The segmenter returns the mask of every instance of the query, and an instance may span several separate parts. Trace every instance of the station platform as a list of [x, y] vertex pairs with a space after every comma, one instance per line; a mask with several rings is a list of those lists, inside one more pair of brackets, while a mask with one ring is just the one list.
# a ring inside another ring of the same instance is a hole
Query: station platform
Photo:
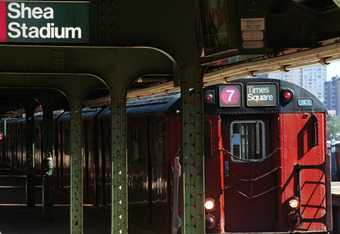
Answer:
[[333, 216], [333, 230], [332, 234], [335, 234], [340, 233], [340, 181], [335, 181], [337, 182], [332, 182], [331, 187], [332, 196]]
[[[41, 199], [42, 189], [41, 185], [36, 187], [36, 206], [32, 208], [26, 206], [26, 190], [25, 186], [26, 176], [8, 170], [0, 169], [0, 234], [21, 234], [25, 233], [44, 234], [69, 234], [70, 230], [69, 219], [70, 215], [69, 210], [70, 209], [68, 196], [63, 192], [56, 190], [54, 192], [54, 198], [53, 221], [44, 221], [42, 215], [42, 197]], [[103, 234], [110, 233], [110, 211], [101, 207], [96, 207], [89, 204], [84, 204], [84, 232], [89, 234], [98, 233]], [[332, 182], [333, 213], [335, 220], [334, 227], [336, 231], [338, 227], [337, 221], [340, 221], [335, 211], [340, 205], [340, 182]], [[135, 234], [139, 233], [150, 234], [154, 234], [154, 232], [129, 223], [129, 233]]]
[[[6, 170], [0, 168], [0, 234], [21, 234], [25, 233], [44, 234], [70, 234], [70, 212], [69, 199], [66, 193], [55, 190], [53, 196], [54, 196], [53, 221], [44, 221], [42, 215], [42, 186], [36, 186], [36, 206], [31, 208], [26, 206], [26, 188], [25, 186], [26, 176]], [[109, 209], [105, 209], [101, 207], [96, 207], [88, 204], [84, 204], [84, 233], [92, 234], [96, 233], [101, 234], [110, 233], [110, 214]], [[129, 233], [153, 233], [149, 231], [137, 226], [129, 225]]]

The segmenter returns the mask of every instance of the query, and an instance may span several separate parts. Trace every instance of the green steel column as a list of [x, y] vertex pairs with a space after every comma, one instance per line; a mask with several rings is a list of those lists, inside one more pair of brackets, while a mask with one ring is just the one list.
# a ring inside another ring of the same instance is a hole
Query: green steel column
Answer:
[[181, 71], [181, 98], [182, 108], [182, 148], [181, 152], [182, 166], [182, 187], [183, 185], [182, 193], [182, 220], [182, 230], [184, 234], [199, 234], [205, 232], [205, 228], [204, 201], [205, 197], [204, 190], [204, 167], [203, 144], [203, 115], [203, 101], [202, 88], [203, 72], [198, 68], [186, 68]]
[[43, 220], [48, 221], [53, 220], [53, 157], [52, 159], [53, 151], [53, 112], [52, 105], [46, 103], [43, 107], [43, 139], [42, 143], [43, 165], [43, 192], [42, 196], [43, 204]]
[[80, 98], [74, 98], [70, 100], [70, 125], [71, 149], [71, 153], [70, 180], [70, 219], [70, 229], [72, 234], [79, 234], [83, 233], [83, 155], [82, 148], [83, 144], [82, 139], [82, 107]]
[[111, 234], [127, 233], [128, 229], [128, 207], [127, 178], [127, 162], [126, 139], [127, 130], [126, 123], [127, 125], [126, 108], [126, 100], [125, 95], [124, 97], [118, 98], [113, 97], [111, 100], [111, 124], [112, 128], [111, 130], [112, 162], [111, 166], [112, 168], [112, 200], [111, 229]]
[[34, 112], [37, 105], [34, 103], [28, 103], [28, 102], [24, 105], [26, 112], [26, 165], [27, 169], [26, 186], [26, 202], [28, 207], [34, 207], [35, 205], [35, 181], [34, 183], [35, 175], [35, 156], [34, 152], [35, 146], [35, 123]]

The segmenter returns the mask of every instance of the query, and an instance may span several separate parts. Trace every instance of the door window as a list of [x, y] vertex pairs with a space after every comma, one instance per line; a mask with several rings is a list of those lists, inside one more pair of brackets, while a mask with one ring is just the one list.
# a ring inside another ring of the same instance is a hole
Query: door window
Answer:
[[263, 121], [259, 120], [247, 120], [243, 121], [235, 121], [231, 122], [230, 130], [230, 134], [231, 138], [230, 140], [232, 160], [239, 162], [260, 161], [264, 159], [265, 155], [265, 125]]

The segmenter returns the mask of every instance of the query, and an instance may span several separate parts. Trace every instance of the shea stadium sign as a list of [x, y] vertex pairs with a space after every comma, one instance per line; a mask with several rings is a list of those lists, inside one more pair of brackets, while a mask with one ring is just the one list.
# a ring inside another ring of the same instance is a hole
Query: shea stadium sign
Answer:
[[0, 42], [9, 42], [58, 43], [86, 43], [89, 39], [89, 2], [77, 2], [37, 1], [0, 1]]

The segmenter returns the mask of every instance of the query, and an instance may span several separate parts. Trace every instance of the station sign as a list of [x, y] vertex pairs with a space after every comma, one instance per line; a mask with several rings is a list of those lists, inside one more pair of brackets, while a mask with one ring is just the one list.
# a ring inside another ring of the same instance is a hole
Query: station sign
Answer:
[[220, 106], [223, 107], [240, 107], [242, 103], [242, 85], [240, 84], [228, 84], [224, 85], [221, 85], [219, 88], [219, 98]]
[[268, 106], [276, 106], [278, 102], [278, 87], [276, 83], [264, 83], [262, 84], [248, 84], [246, 88], [246, 98], [247, 106], [253, 107]]
[[87, 43], [89, 40], [89, 2], [71, 1], [0, 1], [0, 42], [39, 43]]

